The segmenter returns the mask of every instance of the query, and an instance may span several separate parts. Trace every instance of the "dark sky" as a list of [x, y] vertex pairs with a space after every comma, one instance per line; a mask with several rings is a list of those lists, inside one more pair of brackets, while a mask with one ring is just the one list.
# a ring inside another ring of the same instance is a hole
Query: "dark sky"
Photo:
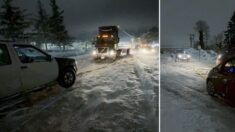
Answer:
[[[59, 7], [64, 10], [65, 23], [68, 30], [71, 35], [78, 38], [87, 37], [92, 37], [91, 33], [97, 32], [97, 27], [103, 25], [119, 25], [123, 28], [129, 30], [136, 30], [144, 28], [148, 28], [155, 25], [156, 27], [158, 24], [158, 0], [57, 0]], [[29, 13], [34, 14], [36, 13], [36, 8], [37, 0], [15, 0], [14, 4], [28, 10]], [[50, 12], [49, 4], [49, 0], [41, 0], [48, 12]]]
[[[189, 45], [189, 34], [192, 33], [196, 33], [193, 29], [194, 26], [197, 20], [205, 20], [208, 24], [210, 27], [210, 32], [211, 36], [212, 36], [221, 32], [225, 30], [226, 30], [227, 24], [230, 19], [230, 18], [235, 10], [235, 0], [161, 0], [161, 43], [163, 47], [165, 46], [166, 47], [170, 46], [175, 47], [180, 47], [184, 45]], [[196, 36], [195, 40], [198, 40], [197, 36]]]

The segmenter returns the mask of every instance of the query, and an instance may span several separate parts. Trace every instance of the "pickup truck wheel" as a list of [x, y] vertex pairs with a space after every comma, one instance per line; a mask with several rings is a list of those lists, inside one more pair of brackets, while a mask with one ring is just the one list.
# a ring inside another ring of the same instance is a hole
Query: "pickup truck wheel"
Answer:
[[73, 69], [66, 69], [66, 70], [62, 72], [61, 76], [59, 78], [59, 83], [62, 87], [67, 88], [71, 87], [74, 83], [76, 79], [76, 75]]

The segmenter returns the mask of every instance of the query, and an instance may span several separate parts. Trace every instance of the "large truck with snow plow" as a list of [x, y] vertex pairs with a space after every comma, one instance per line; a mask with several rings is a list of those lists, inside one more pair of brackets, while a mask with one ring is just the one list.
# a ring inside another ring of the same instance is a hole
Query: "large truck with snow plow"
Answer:
[[130, 53], [130, 46], [127, 45], [123, 46], [125, 45], [120, 46], [119, 43], [120, 38], [119, 37], [118, 33], [119, 31], [119, 27], [117, 26], [103, 26], [98, 28], [98, 34], [96, 37], [95, 44], [95, 48], [92, 53], [93, 58], [96, 59], [110, 59], [114, 60], [118, 57], [125, 54], [125, 55], [129, 55]]

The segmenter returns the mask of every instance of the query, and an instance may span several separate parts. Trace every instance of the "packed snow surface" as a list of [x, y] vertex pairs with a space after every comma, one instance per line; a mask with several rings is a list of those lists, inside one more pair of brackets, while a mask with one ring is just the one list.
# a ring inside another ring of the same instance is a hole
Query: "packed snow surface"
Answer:
[[132, 53], [132, 55], [120, 58], [113, 62], [100, 61], [94, 62], [89, 54], [74, 57], [78, 64], [78, 73], [76, 83], [71, 89], [66, 90], [56, 87], [52, 95], [39, 101], [33, 103], [32, 105], [20, 107], [6, 112], [6, 116], [2, 117], [0, 125], [1, 130], [6, 131], [42, 132], [47, 132], [51, 131], [58, 132], [110, 132], [152, 132], [158, 130], [158, 80], [159, 76], [158, 63], [159, 59], [157, 53], [141, 54], [137, 51]]
[[210, 97], [206, 91], [206, 77], [208, 72], [211, 68], [215, 66], [215, 58], [216, 54], [212, 51], [205, 51], [201, 50], [202, 56], [200, 60], [197, 58], [198, 50], [190, 49], [185, 50], [192, 56], [191, 62], [174, 62], [174, 55], [177, 53], [171, 52], [166, 52], [161, 55], [161, 109], [161, 131], [164, 132], [230, 132], [235, 131], [235, 125], [234, 127], [235, 117], [235, 110], [223, 101], [222, 99]]

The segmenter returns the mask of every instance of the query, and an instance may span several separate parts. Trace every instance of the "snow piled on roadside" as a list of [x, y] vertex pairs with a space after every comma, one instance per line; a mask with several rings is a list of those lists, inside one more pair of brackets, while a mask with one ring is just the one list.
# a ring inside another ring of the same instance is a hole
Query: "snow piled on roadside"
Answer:
[[90, 52], [91, 51], [93, 46], [92, 46], [91, 42], [87, 41], [83, 41], [85, 42], [76, 42], [72, 43], [72, 46], [67, 46], [66, 45], [65, 50], [63, 50], [57, 46], [53, 46], [47, 47], [50, 49], [47, 52], [51, 55], [55, 57], [71, 57], [83, 55]]
[[199, 59], [199, 51], [200, 53], [200, 60], [206, 61], [215, 62], [217, 55], [217, 53], [212, 50], [200, 50], [200, 51], [193, 48], [189, 48], [189, 49], [184, 50], [191, 55], [193, 59]]
[[[170, 51], [166, 51], [162, 54], [161, 55], [162, 60], [161, 58], [161, 60], [162, 62], [167, 61], [175, 61], [175, 58], [178, 53], [183, 53], [184, 50], [187, 54], [191, 55], [192, 60], [194, 60], [199, 61], [199, 50], [192, 48], [188, 48], [190, 49], [185, 49], [181, 51], [183, 52], [177, 52], [177, 48], [175, 51], [176, 52]], [[217, 53], [212, 50], [200, 50], [200, 60], [201, 62], [214, 63], [215, 63], [215, 61], [217, 57]]]
[[66, 51], [60, 50], [54, 50], [48, 51], [49, 54], [55, 57], [70, 57], [82, 55], [87, 53], [89, 50], [78, 49], [76, 50], [64, 50]]

